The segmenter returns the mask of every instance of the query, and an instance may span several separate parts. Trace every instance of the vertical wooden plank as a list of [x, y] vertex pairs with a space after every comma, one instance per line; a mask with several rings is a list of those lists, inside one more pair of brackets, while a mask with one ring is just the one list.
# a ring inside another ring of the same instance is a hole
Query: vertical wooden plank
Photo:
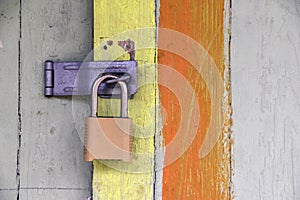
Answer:
[[[138, 62], [139, 77], [139, 89], [133, 100], [129, 100], [129, 115], [133, 120], [133, 150], [134, 154], [132, 163], [128, 164], [116, 161], [108, 162], [98, 161], [94, 161], [94, 167], [93, 190], [94, 200], [105, 199], [153, 199], [154, 165], [154, 138], [156, 122], [156, 104], [157, 98], [156, 69], [155, 30], [155, 4], [154, 0], [139, 1], [140, 0], [94, 0], [94, 31], [95, 53], [95, 60], [104, 60], [129, 59], [129, 57], [117, 44], [118, 41], [130, 39], [134, 41], [137, 49], [135, 58]], [[102, 98], [99, 110], [100, 115], [111, 114], [108, 110], [113, 109], [117, 115], [118, 104], [113, 103], [113, 108], [107, 107], [110, 103], [105, 102]], [[150, 27], [150, 30], [139, 34], [139, 30], [146, 27]], [[112, 46], [107, 45], [109, 40], [114, 41]], [[144, 47], [150, 47], [148, 50]]]
[[91, 170], [89, 164], [83, 162], [83, 144], [79, 137], [82, 132], [76, 130], [76, 125], [73, 115], [82, 115], [82, 126], [84, 123], [84, 114], [88, 115], [88, 110], [77, 110], [72, 107], [72, 98], [45, 98], [43, 95], [43, 83], [44, 79], [43, 68], [43, 62], [46, 60], [62, 61], [83, 60], [92, 48], [92, 2], [77, 0], [73, 1], [67, 0], [50, 1], [44, 0], [34, 0], [32, 1], [22, 1], [22, 17], [21, 24], [22, 28], [21, 51], [21, 127], [22, 131], [20, 155], [20, 199], [84, 199], [91, 195], [90, 187], [91, 175]]
[[233, 0], [232, 46], [232, 78], [234, 117], [235, 143], [234, 151], [235, 161], [235, 173], [234, 178], [236, 199], [251, 199], [255, 200], [262, 199], [300, 199], [300, 184], [299, 180], [300, 174], [300, 127], [299, 123], [300, 115], [300, 78], [300, 1], [239, 1]]
[[[206, 82], [207, 79], [217, 81], [220, 75], [222, 78], [221, 84], [214, 89], [226, 91], [225, 87], [228, 83], [228, 77], [224, 78], [225, 69], [229, 67], [224, 64], [224, 1], [212, 1], [206, 0], [202, 1], [194, 0], [187, 1], [181, 0], [162, 0], [160, 3], [160, 13], [159, 28], [165, 28], [177, 31], [184, 35], [188, 42], [174, 41], [169, 41], [167, 36], [162, 38], [160, 33], [164, 31], [159, 31], [158, 38], [158, 47], [159, 49], [158, 60], [160, 66], [158, 71], [159, 79], [159, 83], [171, 83], [173, 79], [171, 74], [160, 65], [170, 66], [170, 68], [183, 76], [186, 84], [190, 84], [196, 96], [196, 101], [187, 97], [181, 101], [179, 97], [188, 91], [187, 85], [183, 90], [182, 94], [176, 94], [170, 89], [161, 84], [160, 89], [160, 95], [161, 103], [164, 108], [166, 113], [166, 117], [163, 129], [163, 133], [166, 147], [172, 143], [176, 137], [177, 131], [182, 124], [191, 121], [190, 127], [186, 129], [187, 137], [182, 137], [176, 148], [166, 151], [165, 158], [165, 167], [163, 171], [163, 190], [162, 199], [166, 200], [173, 199], [192, 199], [196, 200], [200, 199], [205, 200], [217, 199], [221, 200], [230, 198], [230, 147], [228, 130], [230, 130], [230, 115], [227, 110], [230, 106], [229, 100], [223, 101], [223, 111], [217, 115], [213, 114], [215, 107], [212, 107], [213, 93], [210, 93], [209, 89], [211, 82]], [[202, 158], [200, 155], [201, 146], [205, 144], [205, 138], [212, 119], [215, 120], [223, 126], [222, 130], [214, 129], [220, 133], [220, 138], [216, 138], [216, 143], [213, 148], [206, 157]], [[186, 116], [182, 119], [182, 113], [187, 111], [182, 110], [182, 105], [188, 105], [190, 113], [194, 112], [193, 106], [198, 105], [200, 110], [200, 123], [195, 125], [194, 119]], [[209, 68], [205, 74], [200, 74], [197, 66], [193, 66], [189, 59], [183, 56], [191, 56], [196, 59], [196, 63], [200, 62], [203, 69], [206, 67], [217, 67], [219, 74], [212, 74], [213, 69]], [[200, 125], [193, 141], [187, 148], [182, 156], [176, 155], [181, 148], [186, 145], [187, 139], [193, 133], [189, 133], [194, 127]], [[199, 54], [188, 53], [195, 41], [205, 50], [203, 55]], [[183, 55], [178, 55], [174, 52], [169, 52], [164, 49], [168, 47], [167, 40], [172, 45], [177, 44], [177, 52], [183, 52]], [[200, 60], [209, 60], [203, 56], [206, 52], [216, 65], [212, 65], [207, 62], [202, 63]], [[175, 156], [179, 156], [176, 161], [169, 163]], [[175, 83], [172, 87], [185, 87]], [[222, 118], [226, 119], [223, 125]], [[223, 95], [219, 96], [221, 102]]]
[[16, 171], [17, 163], [18, 135], [18, 61], [18, 57], [19, 51], [18, 47], [19, 33], [19, 2], [16, 0], [5, 0], [0, 2], [0, 68], [0, 89], [1, 93], [0, 104], [0, 126], [1, 124], [0, 137], [1, 154], [0, 165], [0, 199], [16, 199], [17, 191]]

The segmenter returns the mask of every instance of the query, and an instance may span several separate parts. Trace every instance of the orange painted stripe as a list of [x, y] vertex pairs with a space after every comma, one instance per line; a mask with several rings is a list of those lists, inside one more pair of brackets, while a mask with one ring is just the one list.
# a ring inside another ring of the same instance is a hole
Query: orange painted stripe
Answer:
[[[230, 161], [229, 148], [224, 142], [225, 136], [221, 135], [211, 152], [204, 158], [200, 159], [199, 154], [200, 148], [204, 141], [205, 135], [210, 123], [211, 113], [211, 98], [206, 84], [201, 76], [193, 66], [184, 58], [159, 48], [164, 45], [164, 40], [160, 38], [160, 34], [158, 34], [158, 63], [164, 65], [169, 66], [183, 76], [191, 86], [196, 94], [196, 103], [198, 103], [200, 111], [200, 121], [198, 130], [193, 142], [179, 159], [164, 168], [163, 173], [163, 200], [201, 200], [222, 200], [230, 198], [229, 190], [230, 178]], [[224, 62], [224, 1], [198, 0], [160, 0], [160, 9], [159, 28], [166, 28], [178, 31], [188, 36], [197, 41], [200, 45], [206, 49], [218, 68], [222, 77], [225, 69]], [[161, 104], [165, 111], [166, 118], [163, 128], [164, 143], [167, 145], [171, 143], [176, 136], [179, 126], [183, 120], [192, 120], [190, 119], [181, 119], [182, 109], [180, 104], [185, 103], [189, 104], [191, 100], [187, 98], [185, 102], [179, 102], [178, 98], [171, 89], [164, 85], [159, 85]], [[159, 83], [168, 81], [170, 75], [164, 68], [159, 67], [158, 73]], [[176, 153], [174, 149], [167, 150], [165, 156], [165, 163], [173, 157]], [[189, 44], [184, 47], [178, 45], [178, 48], [188, 48]], [[182, 146], [186, 141], [182, 137]]]

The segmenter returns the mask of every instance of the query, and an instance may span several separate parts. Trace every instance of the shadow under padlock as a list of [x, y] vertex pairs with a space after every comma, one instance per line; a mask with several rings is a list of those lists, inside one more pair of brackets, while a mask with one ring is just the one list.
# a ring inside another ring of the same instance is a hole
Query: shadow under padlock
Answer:
[[106, 75], [96, 79], [92, 86], [91, 105], [91, 116], [86, 118], [85, 125], [85, 137], [84, 160], [87, 161], [91, 161], [99, 159], [114, 160], [121, 160], [125, 162], [130, 162], [132, 159], [132, 150], [131, 146], [132, 140], [132, 120], [128, 116], [128, 99], [127, 88], [126, 84], [122, 81], [118, 81], [117, 83], [120, 87], [121, 91], [121, 117], [97, 117], [98, 97], [98, 88], [102, 82], [108, 79], [115, 79], [119, 77], [111, 75]]

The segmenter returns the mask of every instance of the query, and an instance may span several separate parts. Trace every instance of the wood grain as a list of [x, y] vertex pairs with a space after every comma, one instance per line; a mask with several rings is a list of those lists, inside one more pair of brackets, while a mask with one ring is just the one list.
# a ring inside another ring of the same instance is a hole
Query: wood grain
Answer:
[[232, 48], [232, 73], [235, 139], [234, 151], [235, 159], [235, 174], [234, 178], [236, 199], [251, 199], [255, 200], [262, 199], [300, 199], [300, 184], [299, 180], [300, 174], [300, 128], [299, 124], [300, 114], [300, 64], [300, 1], [239, 1], [233, 0]]
[[[230, 149], [229, 136], [224, 129], [223, 133], [220, 133], [221, 138], [216, 138], [216, 143], [207, 156], [203, 158], [199, 158], [200, 149], [203, 144], [209, 125], [212, 121], [211, 118], [222, 120], [220, 116], [224, 115], [225, 121], [228, 125], [224, 124], [223, 127], [230, 127], [230, 119], [226, 118], [228, 114], [226, 110], [218, 115], [210, 116], [214, 111], [211, 103], [213, 94], [208, 91], [209, 85], [196, 69], [196, 67], [191, 65], [186, 58], [160, 49], [160, 47], [165, 46], [165, 40], [158, 35], [158, 46], [159, 50], [158, 59], [159, 64], [165, 65], [180, 73], [192, 87], [197, 97], [195, 102], [187, 97], [184, 102], [178, 102], [178, 97], [168, 88], [160, 86], [160, 97], [161, 103], [165, 110], [166, 120], [164, 124], [163, 131], [166, 146], [174, 140], [178, 129], [183, 120], [193, 120], [188, 118], [182, 118], [182, 110], [181, 105], [189, 104], [191, 108], [198, 103], [200, 110], [200, 121], [197, 133], [191, 145], [186, 149], [185, 153], [174, 162], [170, 164], [166, 162], [171, 157], [173, 157], [177, 150], [166, 151], [165, 159], [165, 164], [169, 164], [163, 169], [163, 186], [162, 199], [166, 200], [171, 199], [204, 199], [202, 200], [219, 199], [221, 200], [230, 198]], [[224, 52], [224, 1], [199, 1], [195, 0], [187, 1], [179, 0], [175, 1], [171, 0], [164, 0], [160, 2], [160, 10], [159, 27], [170, 29], [180, 32], [198, 42], [207, 52], [214, 62], [218, 69], [220, 74], [209, 78], [217, 80], [218, 76], [225, 77]], [[159, 82], [166, 82], [171, 79], [162, 67], [158, 70]], [[185, 52], [192, 46], [188, 43], [182, 44], [177, 46]], [[178, 149], [185, 145], [187, 138], [182, 138], [181, 142], [178, 146]], [[225, 87], [228, 80], [224, 78], [223, 83], [220, 87]], [[224, 108], [229, 106], [229, 102], [224, 102]], [[199, 59], [201, 59], [201, 55], [198, 55]], [[223, 121], [219, 121], [222, 125]]]

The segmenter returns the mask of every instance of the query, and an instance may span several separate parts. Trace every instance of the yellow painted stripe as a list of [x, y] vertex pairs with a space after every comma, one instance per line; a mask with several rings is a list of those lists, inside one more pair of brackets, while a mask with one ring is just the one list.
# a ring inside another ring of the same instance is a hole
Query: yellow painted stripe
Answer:
[[[129, 59], [129, 56], [117, 45], [117, 41], [130, 39], [134, 41], [137, 49], [135, 58], [138, 62], [139, 80], [139, 89], [133, 100], [129, 101], [129, 115], [133, 120], [133, 135], [136, 136], [133, 140], [133, 162], [129, 164], [118, 161], [108, 161], [104, 163], [101, 161], [94, 161], [93, 192], [93, 196], [94, 200], [103, 200], [124, 199], [128, 200], [135, 199], [152, 199], [153, 195], [154, 159], [154, 136], [156, 125], [156, 120], [157, 86], [156, 73], [155, 22], [155, 0], [94, 0], [94, 45], [95, 49], [94, 56], [94, 60], [104, 60]], [[100, 100], [98, 113], [108, 115], [117, 114], [119, 108], [117, 100]], [[153, 27], [153, 29], [140, 34], [135, 29], [145, 28], [143, 27]], [[146, 46], [154, 48], [148, 49], [138, 49]]]

